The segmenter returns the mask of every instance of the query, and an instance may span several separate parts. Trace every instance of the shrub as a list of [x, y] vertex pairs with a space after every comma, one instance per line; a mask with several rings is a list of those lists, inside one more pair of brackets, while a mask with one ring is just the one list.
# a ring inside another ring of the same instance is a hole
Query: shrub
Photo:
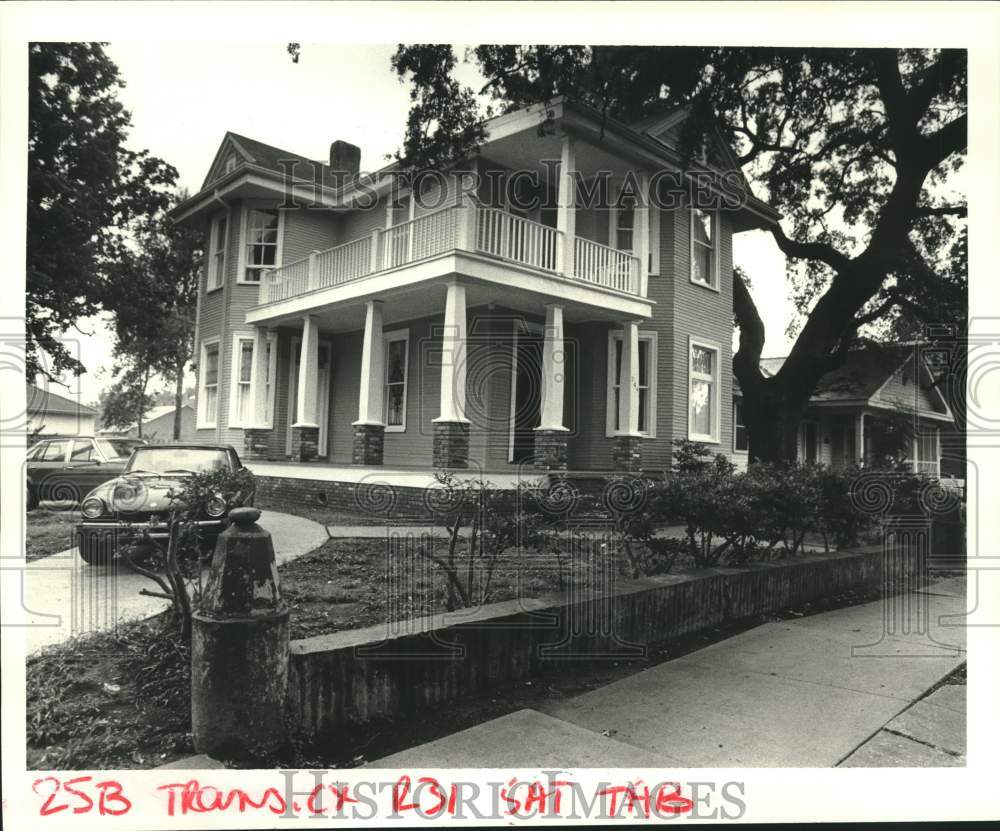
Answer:
[[[428, 560], [443, 572], [447, 581], [447, 611], [486, 604], [490, 600], [495, 570], [502, 555], [513, 547], [537, 547], [544, 546], [546, 529], [558, 521], [559, 513], [551, 508], [560, 498], [551, 488], [543, 491], [538, 484], [520, 483], [514, 493], [500, 489], [484, 479], [461, 480], [450, 472], [440, 472], [435, 475], [440, 487], [427, 492], [425, 503], [437, 523], [445, 527], [448, 537], [444, 557], [435, 552], [434, 540], [423, 538], [417, 549], [418, 555]], [[459, 543], [465, 547], [464, 569], [459, 557]], [[466, 528], [468, 532], [465, 541], [462, 534]]]

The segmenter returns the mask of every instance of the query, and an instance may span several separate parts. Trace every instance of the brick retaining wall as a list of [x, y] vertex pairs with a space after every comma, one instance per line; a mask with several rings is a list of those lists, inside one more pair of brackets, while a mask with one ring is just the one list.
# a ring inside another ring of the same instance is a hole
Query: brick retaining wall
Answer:
[[429, 515], [425, 505], [425, 493], [424, 488], [393, 486], [391, 496], [381, 482], [360, 483], [257, 475], [256, 507], [294, 513], [303, 507], [324, 507], [363, 513], [377, 517], [389, 518], [394, 521], [425, 520]]
[[[599, 606], [609, 598], [575, 600], [562, 595], [497, 603], [461, 613], [442, 614], [400, 622], [401, 633], [389, 634], [385, 625], [318, 636], [291, 642], [289, 699], [306, 733], [316, 736], [332, 735], [339, 725], [404, 716], [507, 681], [523, 679], [568, 660], [601, 660], [601, 655], [626, 659], [643, 645], [693, 632], [721, 623], [803, 603], [814, 598], [879, 583], [883, 575], [883, 555], [880, 547], [828, 554], [804, 556], [791, 561], [754, 564], [744, 568], [707, 569], [620, 582], [611, 597], [613, 606]], [[617, 639], [594, 633], [594, 624], [611, 607]], [[906, 557], [892, 568], [900, 575], [912, 571], [913, 558]]]

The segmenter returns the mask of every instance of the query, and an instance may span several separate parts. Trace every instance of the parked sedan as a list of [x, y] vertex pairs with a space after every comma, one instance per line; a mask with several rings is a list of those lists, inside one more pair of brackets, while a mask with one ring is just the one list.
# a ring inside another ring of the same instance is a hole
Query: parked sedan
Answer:
[[33, 510], [41, 500], [69, 501], [78, 504], [83, 495], [102, 483], [115, 478], [123, 472], [130, 452], [117, 448], [108, 439], [82, 436], [69, 437], [55, 436], [40, 440], [28, 450], [26, 457], [27, 478], [27, 510]]
[[[136, 448], [120, 476], [97, 487], [86, 496], [81, 505], [83, 520], [76, 528], [80, 557], [89, 564], [102, 564], [110, 559], [121, 544], [147, 536], [153, 539], [166, 539], [169, 534], [168, 518], [175, 494], [183, 488], [187, 478], [194, 474], [221, 470], [237, 471], [243, 468], [235, 449], [227, 445], [149, 445]], [[216, 538], [228, 525], [228, 513], [232, 508], [253, 504], [254, 488], [253, 484], [229, 504], [221, 497], [209, 501], [196, 521], [204, 547], [212, 546]]]

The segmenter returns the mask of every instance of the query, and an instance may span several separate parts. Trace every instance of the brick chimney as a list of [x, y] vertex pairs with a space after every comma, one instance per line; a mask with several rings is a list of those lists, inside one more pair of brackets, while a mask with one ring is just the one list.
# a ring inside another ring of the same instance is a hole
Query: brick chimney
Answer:
[[346, 141], [336, 140], [330, 145], [330, 166], [334, 181], [337, 186], [341, 186], [352, 178], [357, 175], [360, 169], [361, 151], [359, 147]]

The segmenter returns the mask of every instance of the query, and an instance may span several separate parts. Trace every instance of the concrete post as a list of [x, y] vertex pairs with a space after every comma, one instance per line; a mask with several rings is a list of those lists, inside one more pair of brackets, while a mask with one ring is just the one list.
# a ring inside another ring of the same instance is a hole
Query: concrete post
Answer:
[[289, 657], [289, 612], [281, 596], [273, 547], [269, 533], [256, 524], [261, 512], [254, 508], [237, 508], [229, 513], [234, 524], [219, 537], [211, 563], [208, 580], [198, 610], [192, 614], [192, 727], [195, 750], [216, 758], [244, 758], [252, 753], [277, 749], [285, 739], [284, 711]]

